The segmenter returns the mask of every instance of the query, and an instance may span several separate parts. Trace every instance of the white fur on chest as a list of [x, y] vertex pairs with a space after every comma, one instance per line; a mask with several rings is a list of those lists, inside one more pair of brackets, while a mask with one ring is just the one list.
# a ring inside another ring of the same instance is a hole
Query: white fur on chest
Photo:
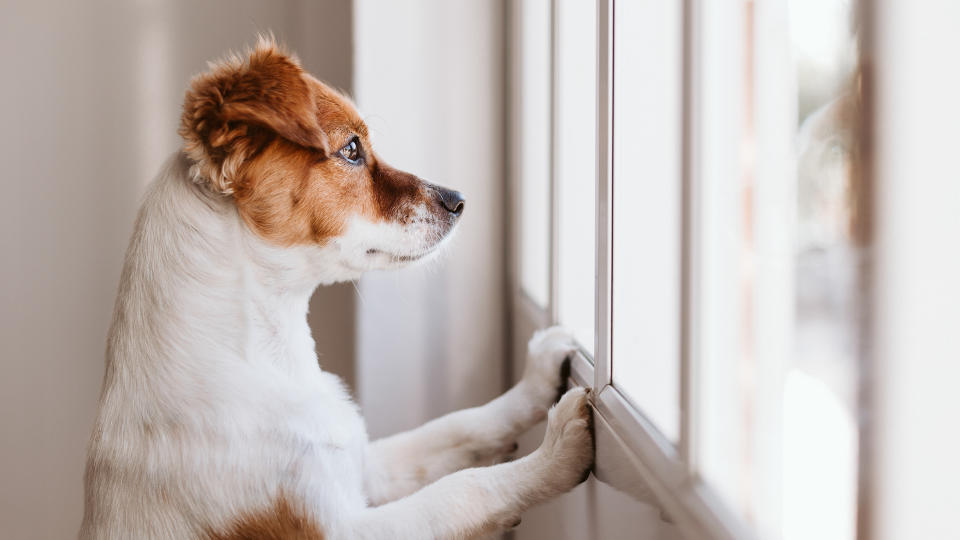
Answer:
[[364, 422], [338, 377], [320, 370], [306, 318], [307, 304], [314, 285], [341, 269], [324, 266], [324, 249], [274, 249], [250, 234], [229, 205], [207, 197], [187, 178], [184, 157], [173, 156], [147, 196], [127, 256], [108, 346], [108, 363], [100, 409], [89, 453], [87, 490], [88, 508], [81, 536], [103, 538], [147, 536], [179, 538], [199, 536], [208, 526], [225, 526], [241, 512], [270, 506], [280, 494], [304, 502], [322, 523], [367, 506], [363, 490], [363, 458], [367, 440]]

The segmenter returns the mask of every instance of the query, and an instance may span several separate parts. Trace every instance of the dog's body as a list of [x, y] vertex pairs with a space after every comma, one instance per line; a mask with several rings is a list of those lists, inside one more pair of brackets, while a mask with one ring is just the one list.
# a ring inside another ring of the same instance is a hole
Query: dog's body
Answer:
[[510, 463], [459, 470], [494, 463], [513, 450], [515, 437], [543, 418], [556, 395], [561, 361], [574, 346], [568, 334], [554, 329], [534, 338], [523, 381], [485, 406], [450, 414], [413, 431], [370, 443], [357, 409], [338, 378], [320, 370], [306, 318], [308, 300], [317, 284], [353, 279], [369, 269], [399, 267], [434, 252], [452, 230], [463, 208], [463, 197], [386, 166], [369, 149], [365, 128], [348, 101], [300, 70], [297, 62], [264, 40], [246, 61], [231, 59], [196, 80], [186, 99], [183, 128], [185, 150], [172, 156], [146, 196], [127, 255], [108, 345], [107, 373], [88, 460], [83, 538], [465, 538], [509, 527], [526, 507], [574, 487], [592, 460], [586, 391], [570, 390], [552, 412], [544, 444], [532, 454]]

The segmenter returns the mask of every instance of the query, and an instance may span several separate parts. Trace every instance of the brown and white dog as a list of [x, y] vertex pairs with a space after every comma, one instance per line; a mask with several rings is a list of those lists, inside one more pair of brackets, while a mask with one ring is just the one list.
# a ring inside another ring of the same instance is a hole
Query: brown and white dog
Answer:
[[400, 267], [433, 254], [451, 234], [464, 208], [461, 195], [387, 166], [372, 150], [366, 127], [350, 101], [306, 73], [270, 39], [263, 39], [246, 58], [231, 57], [195, 79], [186, 95], [181, 128], [185, 148], [171, 157], [146, 195], [127, 254], [108, 343], [106, 376], [87, 464], [85, 513], [80, 538], [270, 538], [467, 538], [511, 527], [527, 507], [569, 490], [583, 479], [593, 460], [587, 390], [571, 389], [550, 412], [546, 436], [538, 450], [516, 461], [500, 463], [521, 433], [545, 417], [556, 396], [561, 363], [574, 347], [570, 334], [558, 328], [540, 332], [532, 339], [523, 378], [514, 388], [486, 405], [453, 413], [411, 431], [369, 443], [363, 421], [338, 377], [320, 370], [306, 319], [308, 299], [318, 284], [354, 279], [367, 270]]

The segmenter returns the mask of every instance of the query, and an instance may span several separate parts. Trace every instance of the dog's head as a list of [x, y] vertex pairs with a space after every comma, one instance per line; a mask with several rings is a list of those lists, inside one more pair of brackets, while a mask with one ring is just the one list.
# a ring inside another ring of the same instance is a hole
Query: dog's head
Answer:
[[274, 246], [319, 246], [342, 267], [340, 275], [351, 276], [367, 270], [402, 266], [434, 252], [453, 230], [465, 206], [461, 194], [426, 182], [414, 175], [390, 167], [373, 151], [366, 126], [350, 100], [302, 70], [296, 58], [284, 52], [270, 39], [262, 39], [247, 57], [234, 56], [212, 66], [210, 71], [195, 78], [186, 94], [180, 132], [185, 141], [185, 151], [194, 162], [192, 173], [197, 181], [232, 198], [240, 215], [250, 229]]

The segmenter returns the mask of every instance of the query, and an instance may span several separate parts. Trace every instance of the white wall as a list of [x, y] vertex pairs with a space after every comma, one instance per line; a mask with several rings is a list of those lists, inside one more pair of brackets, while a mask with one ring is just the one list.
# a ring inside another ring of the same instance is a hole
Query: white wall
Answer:
[[[256, 31], [273, 30], [297, 49], [307, 68], [337, 86], [349, 89], [351, 78], [350, 0], [262, 2], [225, 0], [197, 2], [119, 1], [37, 1], [0, 3], [0, 48], [4, 73], [0, 87], [0, 165], [0, 466], [0, 537], [22, 539], [75, 538], [82, 514], [82, 474], [85, 449], [104, 370], [104, 347], [123, 255], [142, 190], [166, 156], [180, 145], [176, 132], [182, 96], [190, 76], [229, 49], [253, 42]], [[316, 299], [313, 320], [325, 361], [346, 358], [334, 368], [348, 370], [352, 349], [352, 286], [323, 290]]]
[[463, 191], [466, 197], [465, 211], [454, 243], [441, 260], [429, 266], [369, 276], [361, 280], [358, 308], [358, 358], [359, 398], [373, 438], [417, 425], [444, 412], [484, 402], [502, 390], [505, 354], [504, 249], [505, 194], [503, 124], [503, 4], [486, 0], [423, 0], [396, 2], [356, 0], [354, 21], [356, 50], [355, 83], [357, 101], [369, 125], [376, 150], [387, 162], [433, 182]]
[[957, 171], [957, 127], [960, 123], [960, 71], [954, 58], [960, 42], [956, 30], [960, 7], [956, 2], [903, 2], [884, 0], [873, 3], [874, 29], [871, 64], [875, 80], [873, 163], [875, 194], [872, 327], [869, 380], [875, 385], [869, 395], [866, 493], [868, 537], [877, 540], [960, 538], [958, 485], [960, 481], [960, 437], [956, 412], [960, 411], [960, 281], [960, 176]]

